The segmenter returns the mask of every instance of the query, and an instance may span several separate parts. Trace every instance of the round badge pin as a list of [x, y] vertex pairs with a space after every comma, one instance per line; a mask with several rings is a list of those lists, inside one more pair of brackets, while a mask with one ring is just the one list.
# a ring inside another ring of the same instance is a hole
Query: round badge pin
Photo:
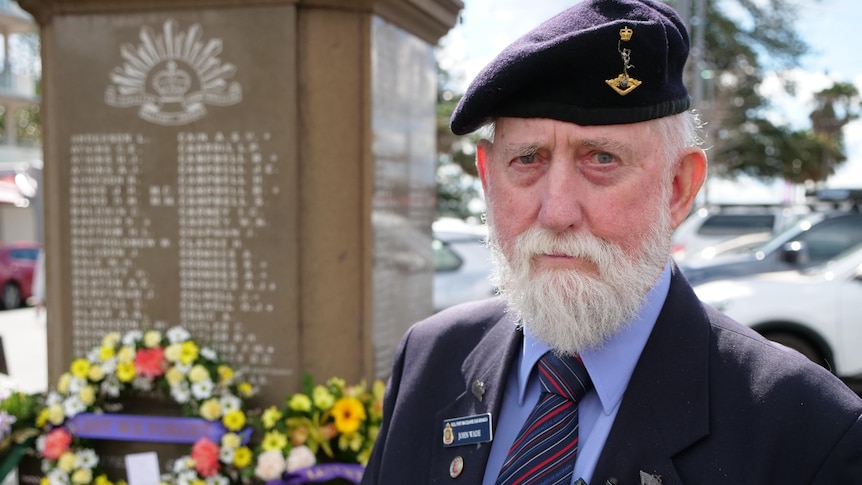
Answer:
[[457, 478], [462, 473], [464, 466], [464, 462], [462, 456], [456, 456], [450, 464], [449, 472], [451, 478]]

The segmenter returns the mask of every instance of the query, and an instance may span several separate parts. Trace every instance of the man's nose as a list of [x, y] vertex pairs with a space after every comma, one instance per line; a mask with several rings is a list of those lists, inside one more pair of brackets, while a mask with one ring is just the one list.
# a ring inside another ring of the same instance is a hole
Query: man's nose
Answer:
[[573, 163], [553, 161], [548, 171], [542, 181], [543, 186], [541, 192], [541, 205], [538, 218], [541, 225], [554, 232], [562, 232], [576, 228], [582, 224], [583, 218], [581, 203], [585, 182]]

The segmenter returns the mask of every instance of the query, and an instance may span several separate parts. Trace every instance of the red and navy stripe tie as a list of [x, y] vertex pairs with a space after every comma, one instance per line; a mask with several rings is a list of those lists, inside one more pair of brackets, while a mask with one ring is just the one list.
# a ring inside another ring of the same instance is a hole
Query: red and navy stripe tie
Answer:
[[512, 446], [497, 478], [496, 485], [547, 485], [556, 484], [567, 485], [571, 483], [575, 458], [578, 447], [578, 403], [593, 385], [585, 368], [579, 358], [566, 356], [560, 357], [548, 352], [539, 360], [537, 368], [542, 391], [538, 403], [530, 414]]

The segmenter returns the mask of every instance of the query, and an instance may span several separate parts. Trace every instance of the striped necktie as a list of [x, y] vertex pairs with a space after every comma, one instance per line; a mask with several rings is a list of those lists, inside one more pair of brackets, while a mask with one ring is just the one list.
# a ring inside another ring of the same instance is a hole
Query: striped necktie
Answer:
[[592, 387], [592, 383], [582, 362], [576, 357], [559, 357], [549, 352], [539, 359], [537, 369], [542, 391], [538, 402], [526, 421], [513, 444], [497, 478], [496, 485], [530, 485], [571, 484], [574, 462], [578, 446], [578, 402]]

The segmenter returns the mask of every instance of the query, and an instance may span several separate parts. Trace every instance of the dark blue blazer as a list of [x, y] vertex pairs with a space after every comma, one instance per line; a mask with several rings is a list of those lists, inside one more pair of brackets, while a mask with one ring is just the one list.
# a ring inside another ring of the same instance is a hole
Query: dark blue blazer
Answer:
[[[664, 307], [636, 367], [590, 484], [758, 484], [862, 484], [862, 400], [839, 380], [799, 354], [765, 340], [759, 334], [701, 303], [683, 277], [675, 270]], [[446, 419], [490, 412], [493, 420], [498, 416], [507, 374], [522, 340], [499, 298], [453, 307], [416, 324], [404, 335], [397, 352], [384, 406], [384, 421], [362, 483], [387, 485], [422, 484], [481, 484], [491, 443], [444, 448], [442, 423]], [[463, 470], [457, 478], [450, 477], [450, 465], [456, 456], [463, 458]], [[476, 380], [484, 383], [484, 394], [470, 390]]]

